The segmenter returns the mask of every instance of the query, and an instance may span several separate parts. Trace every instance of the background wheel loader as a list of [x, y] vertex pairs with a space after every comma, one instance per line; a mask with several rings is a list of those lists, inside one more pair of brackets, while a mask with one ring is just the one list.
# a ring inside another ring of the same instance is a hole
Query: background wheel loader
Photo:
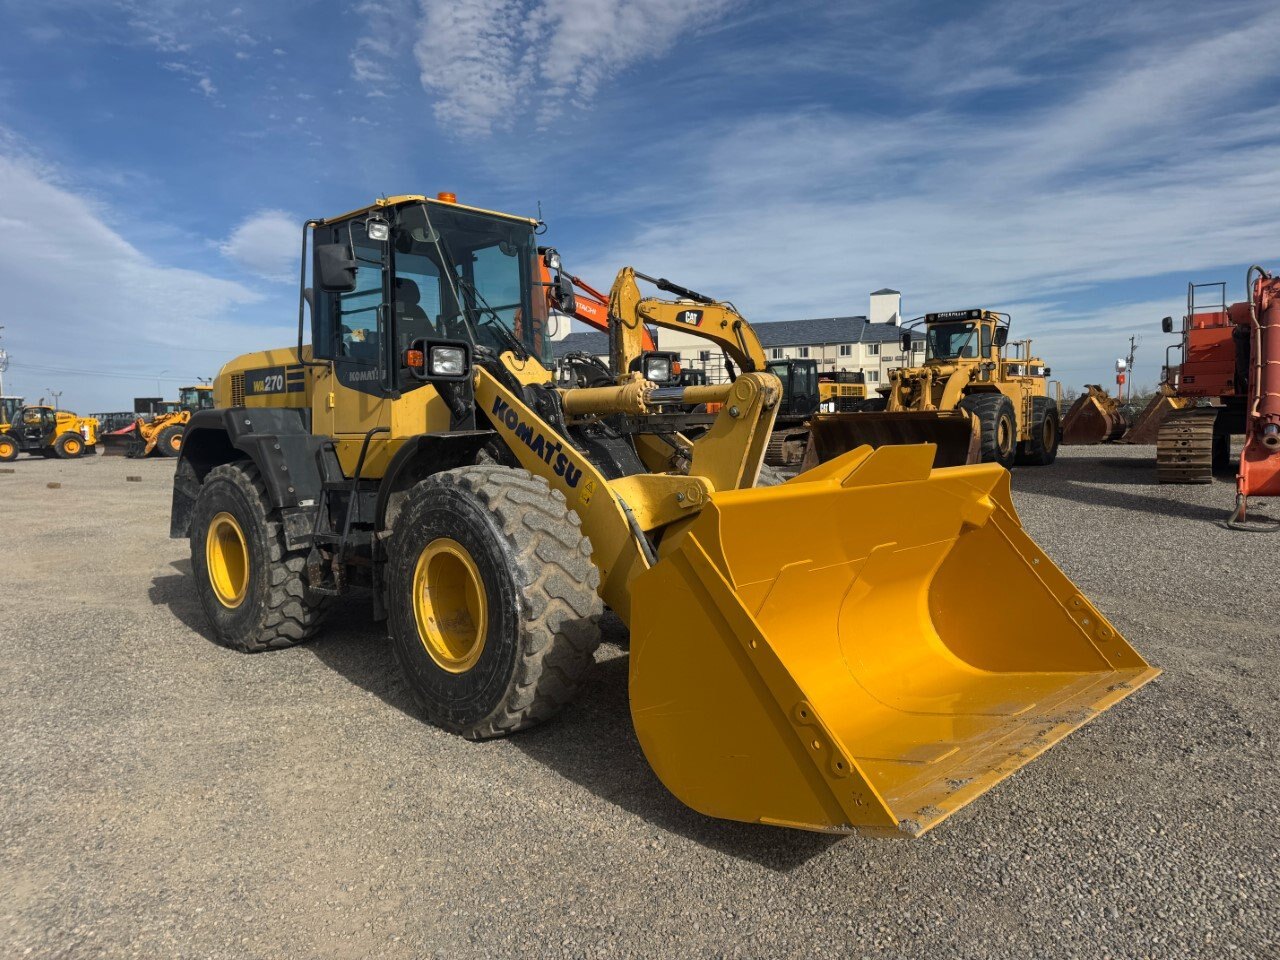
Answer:
[[[472, 740], [508, 734], [545, 720], [570, 701], [592, 661], [606, 604], [630, 627], [629, 698], [639, 744], [673, 795], [707, 815], [814, 830], [918, 836], [1157, 674], [1027, 536], [1012, 509], [1007, 471], [990, 463], [940, 471], [928, 446], [860, 448], [777, 487], [754, 488], [779, 403], [779, 382], [761, 367], [727, 384], [661, 387], [619, 363], [614, 383], [561, 389], [553, 383], [534, 221], [475, 208], [441, 197], [397, 196], [334, 218], [306, 222], [303, 249], [315, 286], [300, 292], [298, 345], [242, 356], [225, 365], [215, 381], [216, 408], [192, 416], [175, 475], [170, 535], [190, 540], [194, 586], [216, 639], [239, 650], [262, 651], [303, 642], [320, 629], [331, 596], [367, 590], [416, 702], [430, 721]], [[632, 349], [643, 315], [693, 313], [727, 339], [737, 337], [727, 303], [642, 299], [630, 268], [620, 271], [610, 296], [610, 325], [623, 350]], [[720, 403], [710, 429], [692, 441], [676, 428], [684, 406]], [[974, 570], [1003, 584], [1001, 604], [974, 605]], [[311, 303], [311, 344], [304, 346], [304, 303]]]
[[975, 309], [928, 314], [903, 328], [902, 347], [909, 357], [913, 328], [924, 325], [927, 359], [922, 367], [893, 369], [885, 395], [866, 401], [856, 417], [814, 417], [811, 442], [802, 469], [808, 469], [858, 445], [880, 446], [929, 442], [937, 445], [936, 467], [981, 462], [998, 464], [1009, 469], [1016, 464], [1049, 465], [1056, 457], [1061, 438], [1061, 420], [1056, 402], [1047, 395], [1048, 367], [1030, 352], [1030, 339], [1011, 345], [1013, 356], [1005, 355], [1011, 318], [995, 311]]
[[61, 459], [72, 459], [96, 453], [98, 440], [98, 423], [94, 418], [81, 417], [72, 412], [42, 405], [20, 407], [10, 424], [0, 425], [0, 462], [10, 462], [23, 453]]
[[193, 413], [200, 410], [213, 408], [213, 387], [206, 385], [181, 386], [177, 402], [164, 402], [147, 417], [137, 417], [130, 425], [104, 435], [104, 445], [107, 455], [123, 455], [133, 458], [142, 458], [156, 453], [164, 457], [177, 457], [180, 451], [186, 427]]

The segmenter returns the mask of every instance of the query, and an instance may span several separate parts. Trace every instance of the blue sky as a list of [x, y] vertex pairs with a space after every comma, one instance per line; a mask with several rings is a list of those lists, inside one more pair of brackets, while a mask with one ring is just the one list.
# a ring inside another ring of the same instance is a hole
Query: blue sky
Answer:
[[1159, 317], [1180, 314], [1187, 280], [1227, 280], [1238, 298], [1247, 264], [1280, 260], [1279, 82], [1274, 54], [1280, 30], [1273, 3], [768, 3], [725, 0], [368, 0], [361, 2], [210, 3], [205, 0], [0, 0], [6, 28], [0, 42], [0, 342], [13, 356], [4, 387], [33, 399], [52, 388], [79, 411], [125, 408], [133, 397], [212, 375], [234, 353], [290, 342], [296, 317], [297, 252], [302, 218], [341, 212], [383, 193], [454, 191], [467, 203], [544, 216], [571, 270], [604, 287], [624, 263], [733, 300], [754, 322], [867, 311], [867, 293], [887, 284], [903, 291], [905, 314], [980, 305], [1005, 310], [1068, 384], [1107, 380], [1131, 333], [1139, 334], [1137, 381], [1155, 382], [1164, 344]]

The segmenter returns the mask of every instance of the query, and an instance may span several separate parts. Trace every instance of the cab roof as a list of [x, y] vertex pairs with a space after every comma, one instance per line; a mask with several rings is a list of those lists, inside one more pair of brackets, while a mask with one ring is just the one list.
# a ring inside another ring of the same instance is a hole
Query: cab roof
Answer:
[[459, 208], [467, 211], [535, 225], [539, 222], [535, 219], [519, 216], [422, 195], [396, 195], [376, 199], [372, 204], [352, 210], [337, 216], [326, 218], [320, 222], [326, 224], [343, 221], [359, 215], [411, 203], [423, 202], [446, 208]]

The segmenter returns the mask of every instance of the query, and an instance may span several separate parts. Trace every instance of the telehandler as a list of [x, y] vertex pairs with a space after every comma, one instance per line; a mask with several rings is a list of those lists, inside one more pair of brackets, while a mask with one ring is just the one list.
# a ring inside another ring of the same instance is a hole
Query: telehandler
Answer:
[[71, 459], [95, 453], [98, 440], [98, 420], [88, 417], [81, 417], [72, 412], [43, 405], [22, 406], [14, 415], [11, 423], [0, 425], [0, 463], [13, 461], [23, 452], [52, 458]]
[[1061, 438], [1061, 419], [1056, 402], [1047, 395], [1048, 366], [1030, 353], [1030, 339], [1009, 346], [1014, 355], [1006, 355], [1010, 322], [1009, 315], [980, 308], [927, 314], [903, 328], [901, 348], [909, 357], [912, 340], [920, 337], [912, 328], [924, 325], [926, 349], [924, 366], [893, 369], [884, 396], [863, 402], [860, 415], [849, 417], [816, 417], [812, 424], [812, 443], [803, 463], [807, 469], [863, 442], [875, 446], [929, 442], [937, 445], [936, 467], [980, 462], [995, 463], [1007, 468], [1017, 464], [1047, 465], [1055, 461]]
[[[288, 647], [316, 634], [332, 596], [367, 589], [414, 697], [430, 721], [473, 740], [501, 736], [545, 720], [570, 701], [592, 661], [606, 604], [630, 627], [629, 698], [637, 739], [657, 775], [679, 800], [710, 816], [823, 831], [919, 836], [1157, 674], [1022, 530], [1011, 503], [1008, 472], [994, 464], [935, 470], [929, 445], [856, 450], [776, 487], [754, 488], [781, 392], [775, 376], [745, 367], [731, 384], [662, 387], [616, 362], [614, 384], [555, 387], [533, 220], [467, 206], [444, 194], [397, 196], [304, 226], [297, 346], [243, 355], [224, 366], [215, 381], [216, 408], [193, 415], [175, 473], [170, 535], [190, 540], [194, 587], [217, 640], [245, 652]], [[705, 324], [732, 342], [736, 313], [725, 303], [644, 299], [628, 267], [612, 286], [609, 313], [619, 352], [640, 343], [641, 315]], [[684, 406], [721, 403], [711, 428], [692, 441], [672, 427]], [[1000, 586], [1000, 604], [975, 604], [975, 570]], [[311, 307], [311, 344], [304, 345], [304, 304]]]

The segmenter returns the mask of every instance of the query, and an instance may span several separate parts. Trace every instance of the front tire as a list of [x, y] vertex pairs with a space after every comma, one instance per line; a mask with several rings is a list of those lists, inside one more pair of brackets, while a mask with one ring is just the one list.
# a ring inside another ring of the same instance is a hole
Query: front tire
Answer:
[[77, 433], [68, 432], [58, 437], [55, 442], [53, 449], [56, 456], [61, 459], [74, 459], [79, 457], [84, 451], [85, 446], [83, 438]]
[[432, 723], [471, 739], [488, 739], [526, 728], [551, 717], [573, 698], [600, 641], [599, 573], [591, 561], [591, 545], [561, 493], [525, 470], [487, 464], [444, 471], [418, 483], [406, 496], [389, 543], [387, 578], [391, 641], [413, 696]]
[[1017, 449], [1017, 423], [1013, 405], [1009, 398], [1000, 393], [984, 393], [967, 396], [958, 405], [978, 419], [979, 426], [981, 453], [981, 462], [997, 463], [1009, 470], [1015, 463]]
[[7, 463], [17, 459], [20, 451], [18, 442], [14, 438], [7, 434], [0, 434], [0, 462]]
[[199, 490], [191, 520], [191, 562], [199, 598], [218, 643], [247, 653], [284, 648], [309, 640], [320, 624], [327, 607], [325, 599], [312, 593], [305, 583], [305, 551], [287, 551], [282, 526], [271, 507], [267, 491], [256, 466], [243, 462], [219, 466], [210, 471]]
[[173, 425], [162, 430], [157, 439], [155, 449], [159, 451], [162, 456], [173, 458], [179, 456], [184, 433], [184, 427], [180, 425]]
[[1053, 463], [1057, 455], [1061, 434], [1061, 424], [1057, 404], [1053, 399], [1046, 397], [1033, 397], [1031, 401], [1031, 420], [1029, 426], [1030, 439], [1019, 445], [1018, 464], [1045, 466]]

